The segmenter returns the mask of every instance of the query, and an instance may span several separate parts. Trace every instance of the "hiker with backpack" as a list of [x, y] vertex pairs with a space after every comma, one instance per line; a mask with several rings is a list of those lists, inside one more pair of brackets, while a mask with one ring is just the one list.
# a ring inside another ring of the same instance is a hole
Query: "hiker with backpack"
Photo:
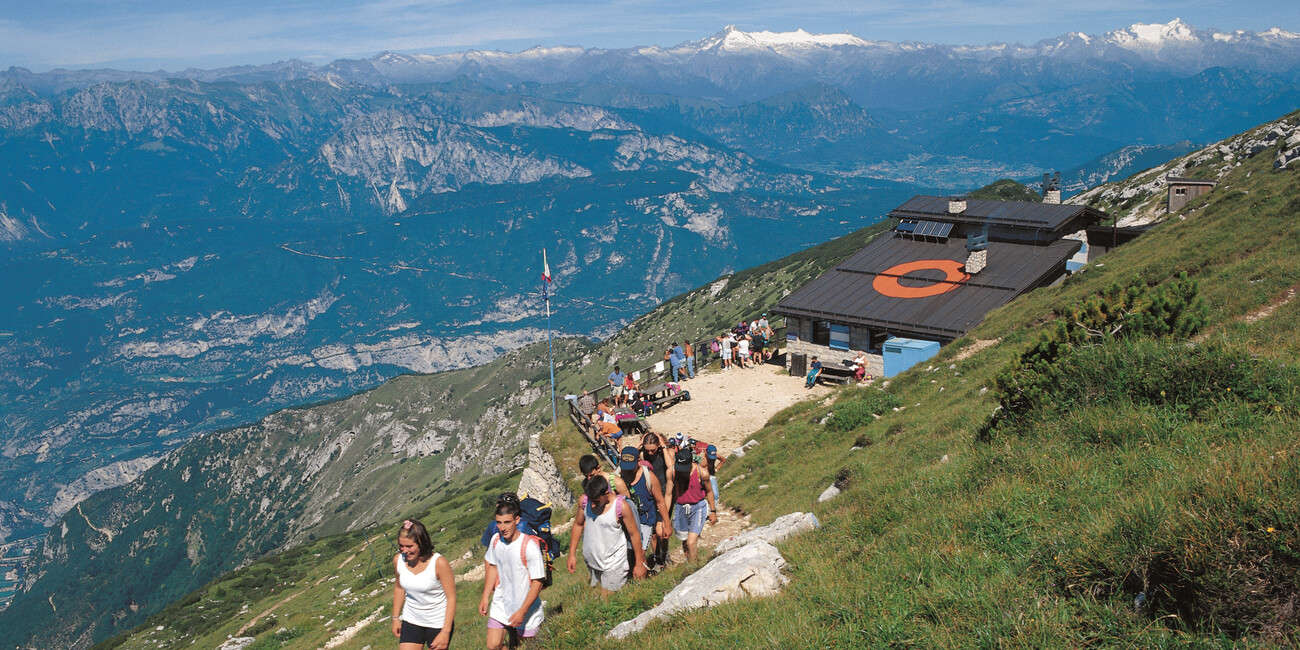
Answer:
[[[551, 504], [542, 502], [534, 498], [526, 497], [522, 499], [514, 492], [505, 492], [498, 496], [496, 502], [497, 508], [503, 503], [514, 503], [519, 507], [520, 519], [517, 528], [523, 534], [538, 537], [543, 545], [543, 550], [549, 563], [559, 552], [559, 546], [551, 531], [550, 521], [552, 512]], [[492, 539], [498, 532], [496, 520], [489, 522], [481, 538], [481, 543], [485, 548], [489, 546]]]
[[675, 455], [673, 487], [674, 502], [673, 527], [679, 540], [683, 542], [683, 550], [687, 556], [688, 561], [693, 562], [697, 559], [698, 543], [706, 518], [710, 524], [717, 525], [717, 519], [715, 498], [709, 479], [708, 471], [700, 465], [699, 460], [688, 446], [680, 446]]
[[[649, 545], [656, 532], [662, 532], [661, 522], [667, 521], [670, 515], [664, 492], [661, 485], [648, 462], [641, 461], [639, 451], [634, 447], [628, 446], [623, 449], [619, 457], [620, 478], [628, 488], [636, 510], [641, 539], [641, 549], [648, 552]], [[628, 552], [629, 563], [634, 561], [635, 554]], [[647, 558], [647, 570], [653, 562]]]
[[590, 573], [591, 585], [598, 588], [602, 598], [618, 591], [627, 583], [629, 571], [626, 552], [627, 539], [631, 540], [635, 557], [631, 577], [638, 580], [646, 575], [638, 522], [634, 511], [621, 495], [614, 494], [605, 476], [596, 475], [584, 482], [584, 495], [580, 500], [572, 528], [567, 568], [570, 573], [576, 572], [576, 552], [580, 538], [583, 548], [583, 556]]
[[648, 432], [641, 439], [641, 456], [658, 481], [663, 492], [667, 510], [666, 515], [652, 536], [649, 562], [650, 566], [663, 566], [667, 564], [669, 540], [672, 535], [672, 520], [671, 516], [673, 485], [672, 481], [673, 475], [669, 469], [672, 464], [671, 457], [666, 450], [662, 436], [655, 432]]
[[520, 505], [517, 501], [498, 502], [494, 517], [498, 532], [492, 537], [485, 555], [484, 587], [479, 606], [480, 614], [488, 617], [486, 644], [488, 650], [499, 650], [504, 647], [517, 648], [522, 639], [535, 637], [545, 615], [539, 595], [548, 580], [548, 566], [540, 538], [519, 531]]
[[716, 471], [717, 463], [717, 447], [712, 444], [708, 444], [704, 454], [711, 488], [716, 500], [720, 500]]
[[409, 519], [404, 521], [397, 535], [399, 552], [394, 558], [395, 583], [392, 616], [392, 631], [399, 640], [399, 650], [421, 650], [427, 646], [433, 650], [444, 650], [449, 647], [453, 631], [453, 622], [456, 605], [456, 593], [454, 575], [447, 559], [434, 551], [431, 538], [425, 526], [419, 521]]
[[611, 489], [625, 498], [632, 496], [627, 485], [618, 475], [612, 472], [605, 472], [601, 470], [601, 462], [595, 455], [587, 454], [579, 458], [579, 470], [584, 479], [584, 484], [596, 476], [604, 476]]

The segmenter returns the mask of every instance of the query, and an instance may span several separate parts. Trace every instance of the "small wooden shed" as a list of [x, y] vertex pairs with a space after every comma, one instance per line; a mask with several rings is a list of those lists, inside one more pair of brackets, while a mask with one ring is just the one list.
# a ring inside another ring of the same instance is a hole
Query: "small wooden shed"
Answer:
[[1169, 176], [1165, 178], [1167, 183], [1167, 212], [1172, 213], [1181, 209], [1192, 199], [1208, 192], [1216, 186], [1217, 182], [1213, 181], [1192, 179]]

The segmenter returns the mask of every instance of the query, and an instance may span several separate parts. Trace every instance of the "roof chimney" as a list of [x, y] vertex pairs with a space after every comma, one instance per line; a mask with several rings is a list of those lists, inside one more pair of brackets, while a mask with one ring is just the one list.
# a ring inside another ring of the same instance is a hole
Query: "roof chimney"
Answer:
[[971, 275], [977, 274], [987, 266], [988, 254], [988, 227], [987, 222], [981, 232], [977, 234], [972, 233], [967, 235], [966, 249], [969, 254], [964, 265], [964, 272]]
[[948, 212], [951, 214], [962, 214], [966, 209], [967, 205], [966, 200], [966, 196], [962, 195], [949, 197], [948, 208]]
[[1061, 202], [1061, 188], [1060, 171], [1050, 175], [1044, 171], [1042, 185], [1043, 204], [1054, 204], [1059, 205]]

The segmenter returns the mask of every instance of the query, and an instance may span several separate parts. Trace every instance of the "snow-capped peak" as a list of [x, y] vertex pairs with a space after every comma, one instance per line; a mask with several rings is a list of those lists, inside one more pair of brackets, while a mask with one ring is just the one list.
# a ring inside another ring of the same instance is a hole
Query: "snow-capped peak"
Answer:
[[777, 49], [807, 47], [827, 47], [845, 45], [866, 46], [870, 43], [848, 33], [830, 34], [813, 34], [801, 29], [791, 32], [774, 32], [768, 31], [746, 32], [729, 25], [712, 38], [702, 41], [698, 44], [706, 48], [715, 46], [727, 50], [741, 50], [757, 48]]
[[1153, 24], [1137, 23], [1124, 30], [1113, 31], [1107, 34], [1107, 39], [1119, 46], [1129, 48], [1145, 48], [1156, 49], [1169, 45], [1194, 43], [1200, 40], [1195, 29], [1180, 19], [1176, 18], [1167, 24]]
[[1258, 36], [1271, 40], [1291, 40], [1300, 39], [1300, 34], [1299, 34], [1275, 27], [1259, 33]]

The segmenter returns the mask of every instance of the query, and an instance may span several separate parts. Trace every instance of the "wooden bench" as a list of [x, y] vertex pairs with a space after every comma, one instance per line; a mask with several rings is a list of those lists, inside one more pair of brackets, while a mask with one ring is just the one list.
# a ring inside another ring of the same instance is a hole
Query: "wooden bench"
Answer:
[[855, 369], [845, 366], [828, 365], [824, 365], [818, 376], [817, 380], [821, 382], [830, 383], [837, 383], [843, 385], [849, 384], [855, 377]]
[[667, 395], [651, 400], [651, 403], [656, 410], [672, 405], [685, 398], [685, 390], [677, 393]]

